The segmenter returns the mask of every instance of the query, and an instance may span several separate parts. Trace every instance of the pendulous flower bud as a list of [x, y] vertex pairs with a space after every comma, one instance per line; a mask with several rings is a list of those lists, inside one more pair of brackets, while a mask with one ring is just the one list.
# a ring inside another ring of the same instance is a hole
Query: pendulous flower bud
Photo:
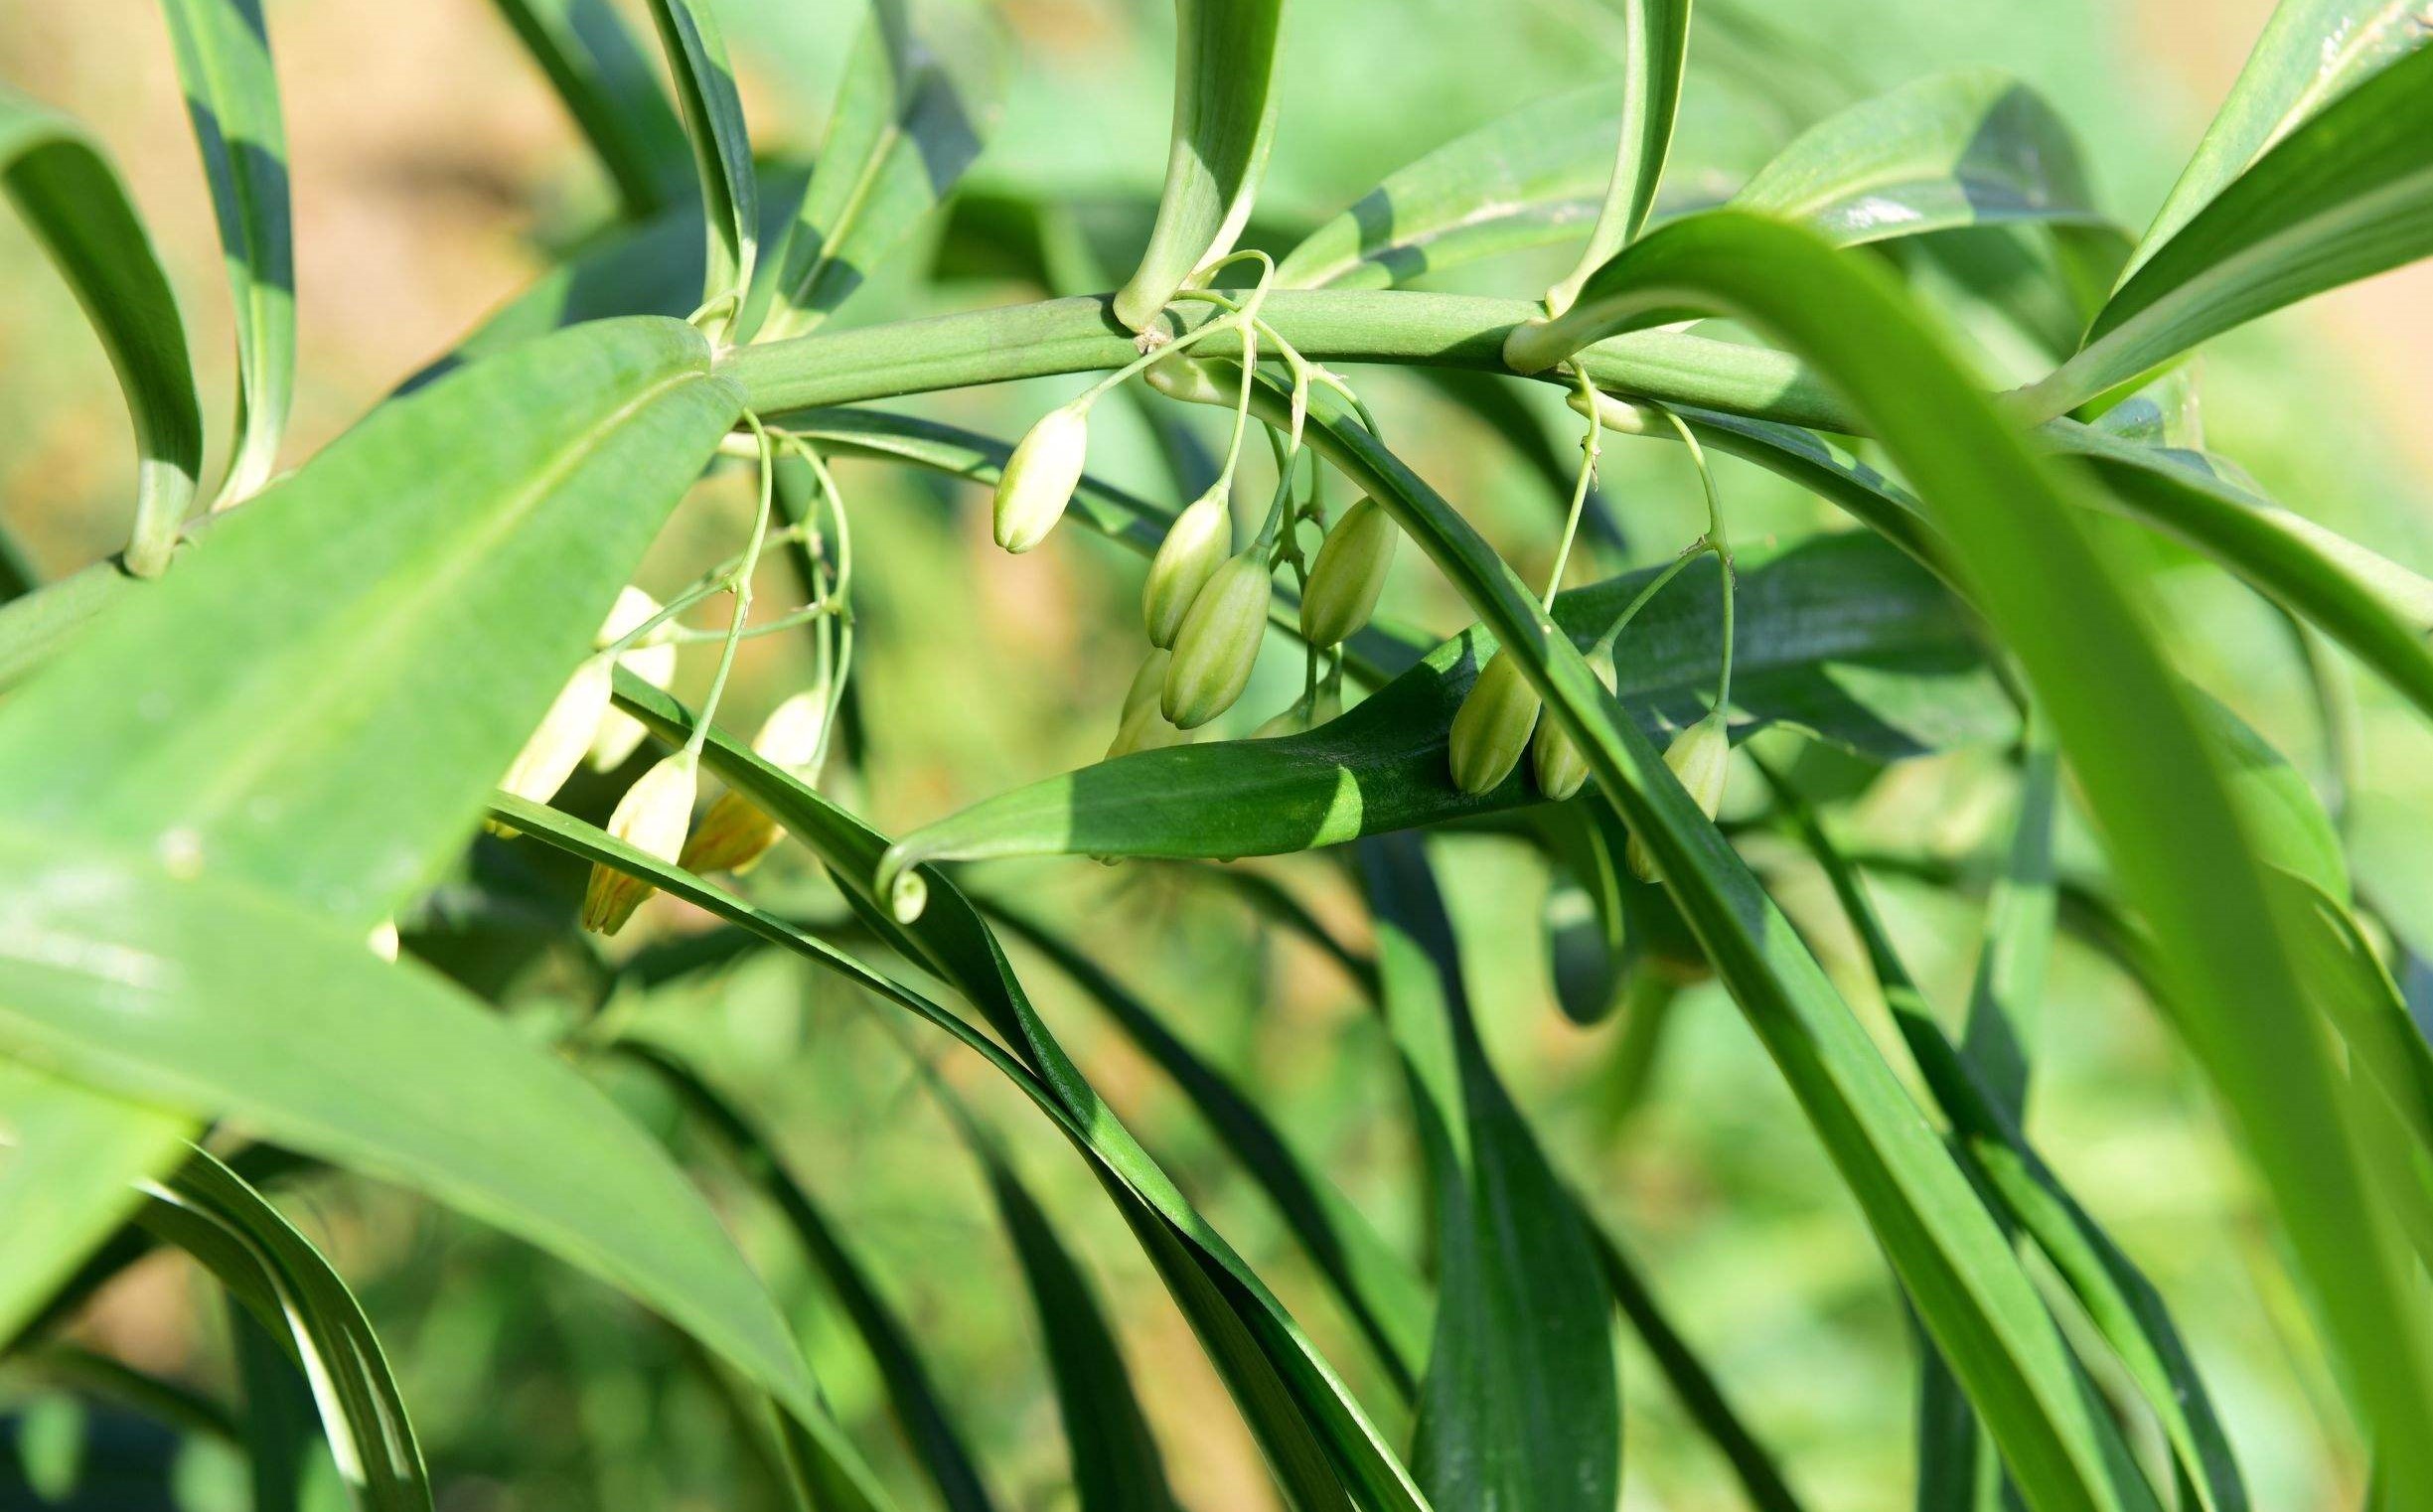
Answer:
[[[696, 759], [690, 751], [680, 751], [656, 763], [627, 791], [612, 813], [607, 832], [656, 858], [672, 864], [678, 861], [684, 848], [697, 787]], [[651, 884], [617, 870], [594, 863], [583, 907], [583, 928], [612, 936], [624, 926], [640, 903], [655, 890]]]
[[1166, 720], [1187, 731], [1208, 722], [1233, 704], [1247, 684], [1264, 638], [1272, 586], [1265, 545], [1256, 545], [1222, 563], [1197, 595], [1176, 636], [1162, 693], [1161, 708]]
[[[1664, 753], [1664, 760], [1688, 794], [1710, 821], [1719, 813], [1726, 786], [1731, 748], [1728, 725], [1720, 710], [1709, 714], [1678, 734]], [[1661, 868], [1634, 833], [1625, 854], [1630, 870], [1644, 882], [1661, 881]]]
[[1018, 442], [1001, 472], [993, 502], [993, 530], [996, 543], [1010, 553], [1024, 553], [1038, 544], [1059, 522], [1082, 476], [1086, 459], [1089, 398], [1084, 396], [1048, 412]]
[[[548, 803], [580, 764], [609, 705], [611, 686], [610, 659], [594, 655], [580, 664], [497, 785], [503, 790], [535, 803]], [[516, 832], [495, 821], [485, 821], [492, 832], [511, 837]]]
[[[738, 790], [731, 787], [719, 794], [686, 839], [679, 863], [684, 869], [703, 874], [720, 870], [741, 874], [750, 871], [781, 836], [778, 823]], [[781, 702], [763, 722], [752, 742], [752, 750], [765, 760], [807, 781], [813, 780], [829, 711], [829, 697], [822, 687], [799, 691]]]
[[1350, 508], [1327, 533], [1308, 576], [1300, 609], [1300, 626], [1305, 640], [1321, 649], [1341, 643], [1367, 623], [1380, 596], [1395, 551], [1397, 530], [1389, 515], [1372, 500], [1364, 498]]
[[[638, 720], [618, 709], [605, 707], [589, 748], [588, 763], [595, 772], [610, 772], [623, 765], [643, 741], [648, 731]], [[663, 691], [673, 685], [678, 664], [678, 647], [668, 637], [671, 628], [664, 625], [618, 655], [615, 663]], [[626, 636], [661, 612], [661, 603], [640, 588], [629, 585], [623, 588], [599, 635], [598, 643], [605, 648]]]
[[[1554, 720], [1542, 720], [1532, 742], [1533, 771], [1539, 788], [1549, 800], [1562, 801], [1571, 798], [1585, 785], [1590, 769], [1579, 748]], [[1617, 673], [1610, 649], [1601, 649], [1590, 658], [1591, 667], [1609, 693], [1617, 689]]]
[[1228, 488], [1220, 482], [1177, 515], [1149, 567], [1143, 598], [1143, 615], [1148, 638], [1153, 646], [1170, 648], [1195, 597], [1232, 551], [1233, 534]]
[[1499, 786], [1514, 769], [1527, 748], [1540, 713], [1541, 698], [1524, 674], [1517, 659], [1498, 653], [1481, 671], [1451, 722], [1448, 745], [1450, 768], [1455, 785], [1466, 795], [1481, 795]]
[[1329, 721], [1341, 713], [1339, 691], [1332, 681], [1320, 685], [1312, 695], [1297, 700], [1254, 730], [1250, 738], [1263, 739], [1303, 733]]

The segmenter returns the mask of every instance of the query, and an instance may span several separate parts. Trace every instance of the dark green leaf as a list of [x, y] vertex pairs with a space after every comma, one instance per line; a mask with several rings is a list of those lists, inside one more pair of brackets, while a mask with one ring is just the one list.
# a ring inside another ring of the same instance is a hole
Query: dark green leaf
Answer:
[[1545, 300], [1550, 313], [1560, 314], [1571, 305], [1584, 281], [1609, 257], [1639, 233], [1653, 203], [1669, 151], [1680, 100], [1691, 27], [1692, 0], [1624, 0], [1620, 7], [1623, 30], [1620, 132], [1607, 188], [1598, 215], [1573, 270], [1549, 290]]
[[759, 211], [751, 146], [727, 51], [711, 0], [649, 0], [649, 6], [675, 85], [678, 105], [690, 144], [706, 222], [706, 263], [701, 313], [713, 332], [729, 332], [742, 317], [754, 270]]
[[8, 1147], [0, 1166], [0, 1347], [13, 1342], [89, 1252], [109, 1236], [140, 1201], [135, 1183], [174, 1162], [195, 1131], [190, 1120], [56, 1079], [0, 1058], [0, 1143]]
[[[614, 8], [602, 0], [493, 0], [548, 80], [614, 185], [628, 219], [641, 219], [689, 198], [691, 171], [684, 127], [645, 55]], [[637, 308], [612, 313], [642, 313]], [[684, 314], [682, 309], [654, 313]]]

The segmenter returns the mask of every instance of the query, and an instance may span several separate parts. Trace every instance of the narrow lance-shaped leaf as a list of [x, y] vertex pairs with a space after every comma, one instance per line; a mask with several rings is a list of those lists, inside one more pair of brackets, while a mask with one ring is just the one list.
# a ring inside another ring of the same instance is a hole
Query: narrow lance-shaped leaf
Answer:
[[1621, 125], [1613, 111], [1611, 84], [1601, 83], [1535, 102], [1432, 151], [1397, 170], [1350, 207], [1309, 233], [1278, 262], [1277, 284], [1285, 288], [1385, 288], [1445, 267], [1559, 239], [1597, 213], [1598, 197], [1613, 172], [1610, 145]]
[[2433, 251], [2433, 157], [2423, 146], [2433, 134], [2433, 48], [2405, 54], [2314, 115], [2267, 150], [2144, 260], [2098, 312], [2076, 357], [2016, 397], [2020, 410], [2038, 419], [2065, 412], [2117, 388], [2219, 333], [2317, 293], [2406, 263]]
[[1417, 835], [1364, 841], [1360, 861], [1377, 925], [1382, 1003], [1404, 1065], [1434, 1196], [1439, 1292], [1435, 1331], [1415, 1429], [1414, 1469], [1431, 1500], [1442, 1507], [1526, 1507], [1545, 1512], [1609, 1512], [1619, 1494], [1621, 1394], [1613, 1363], [1607, 1288], [1586, 1222], [1489, 1064], [1473, 1020], [1452, 926]]
[[273, 470], [292, 399], [296, 356], [294, 275], [285, 136], [278, 87], [259, 0], [163, 0], [192, 123], [206, 168], [234, 303], [238, 364], [237, 439], [215, 508], [240, 501], [257, 490]]
[[2241, 72], [2121, 275], [2130, 276], [2263, 153], [2332, 100], [2433, 38], [2418, 0], [2281, 0]]
[[179, 876], [146, 857], [87, 842], [62, 847], [56, 835], [12, 823], [0, 829], [0, 1052], [46, 1071], [196, 1120], [235, 1120], [292, 1148], [411, 1187], [527, 1240], [637, 1296], [726, 1359], [777, 1400], [868, 1508], [889, 1505], [826, 1411], [782, 1318], [713, 1216], [657, 1145], [572, 1069], [424, 968], [383, 964], [364, 948], [360, 927], [336, 924], [243, 878]]
[[1560, 315], [1571, 306], [1585, 280], [1614, 252], [1637, 235], [1652, 206], [1670, 146], [1679, 106], [1691, 28], [1692, 0], [1627, 0], [1621, 5], [1624, 39], [1620, 131], [1604, 200], [1575, 268], [1548, 290], [1545, 303], [1549, 314]]
[[175, 1161], [193, 1131], [188, 1119], [116, 1098], [0, 1058], [0, 1348], [12, 1343], [92, 1249], [108, 1237], [141, 1201], [135, 1183]]
[[977, 157], [1000, 110], [1008, 44], [993, 13], [959, 0], [875, 0], [851, 54], [826, 139], [785, 240], [763, 336], [773, 339], [807, 333], [847, 298], [914, 224], [941, 205]]
[[1970, 69], [1928, 76], [1846, 108], [1811, 127], [1765, 164], [1730, 202], [1735, 207], [1804, 223], [1838, 245], [1856, 244], [1976, 225], [2023, 221], [2094, 224], [2103, 220], [2092, 204], [2073, 137], [2044, 97], [2000, 70]]
[[691, 168], [684, 127], [643, 51], [614, 8], [600, 0], [493, 0], [546, 77], [613, 184], [628, 220], [643, 219], [688, 197]]
[[650, 0], [650, 8], [674, 81], [681, 115], [690, 143], [705, 216], [707, 256], [701, 314], [711, 332], [725, 334], [740, 321], [753, 274], [758, 232], [757, 188], [749, 138], [727, 50], [710, 0]]
[[1169, 159], [1154, 226], [1140, 263], [1113, 301], [1115, 318], [1135, 331], [1145, 330], [1167, 303], [1204, 265], [1229, 253], [1248, 221], [1273, 138], [1279, 101], [1276, 75], [1282, 0], [1175, 0], [1177, 35], [1175, 98]]
[[[2178, 1025], [2237, 1118], [2275, 1198], [2364, 1417], [2387, 1433], [2385, 1467], [2406, 1496], [2433, 1495], [2433, 1446], [2402, 1428], [2433, 1415], [2433, 1365], [2425, 1329], [2392, 1324], [2420, 1312], [2339, 1107], [2322, 1027], [2309, 1012], [2211, 750], [2126, 592], [2070, 513], [2066, 492], [1971, 388], [1960, 366], [1923, 330], [1880, 271], [1838, 256], [1807, 231], [1736, 213], [1719, 212], [1673, 225], [1634, 245], [1593, 279], [1574, 314], [1517, 355], [1550, 359], [1682, 299], [1728, 308], [1829, 369], [1929, 507], [1994, 629], [2019, 657], [2084, 788], [2125, 892], [2151, 922], [2176, 1001], [2191, 1005]], [[2033, 1501], [2041, 1475], [2005, 1440], [2013, 1471]], [[1967, 1351], [1937, 1339], [1965, 1374]], [[2360, 87], [2317, 124], [2368, 95]], [[2033, 577], [2012, 570], [2022, 560], [2040, 564]]]
[[144, 226], [101, 150], [79, 127], [0, 87], [0, 184], [76, 294], [116, 372], [135, 431], [139, 468], [134, 527], [124, 558], [127, 569], [144, 577], [163, 571], [198, 486], [202, 452], [200, 409], [184, 331], [175, 298]]

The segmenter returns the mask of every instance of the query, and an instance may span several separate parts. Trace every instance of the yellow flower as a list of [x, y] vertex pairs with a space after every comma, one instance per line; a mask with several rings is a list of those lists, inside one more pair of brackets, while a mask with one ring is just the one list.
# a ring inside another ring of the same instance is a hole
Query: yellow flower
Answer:
[[[548, 803], [581, 762], [609, 705], [611, 679], [609, 658], [596, 655], [582, 662], [498, 783], [502, 790], [536, 803]], [[495, 821], [485, 822], [493, 832], [510, 837], [517, 832]]]
[[[611, 772], [624, 764], [643, 741], [648, 730], [635, 718], [613, 707], [605, 707], [590, 744], [588, 763], [594, 772]], [[615, 663], [663, 691], [673, 685], [678, 664], [678, 647], [669, 639], [670, 627], [663, 625], [616, 657]], [[641, 588], [629, 585], [623, 588], [597, 639], [602, 648], [615, 643], [658, 614], [663, 606]]]
[[[690, 751], [681, 751], [656, 763], [628, 790], [612, 814], [607, 832], [660, 860], [674, 864], [683, 851], [697, 788], [696, 762]], [[606, 935], [617, 934], [643, 900], [655, 890], [653, 885], [613, 868], [594, 863], [586, 893], [582, 921], [584, 928]]]

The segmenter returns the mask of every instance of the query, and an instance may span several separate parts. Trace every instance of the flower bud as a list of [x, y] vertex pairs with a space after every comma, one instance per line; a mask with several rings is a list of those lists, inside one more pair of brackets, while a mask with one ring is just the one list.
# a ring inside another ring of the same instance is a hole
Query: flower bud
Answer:
[[1367, 623], [1381, 593], [1396, 548], [1397, 530], [1390, 517], [1373, 500], [1364, 498], [1350, 508], [1327, 533], [1307, 579], [1299, 614], [1303, 637], [1314, 647], [1325, 648], [1342, 642]]
[[1341, 712], [1339, 687], [1330, 680], [1323, 683], [1310, 695], [1298, 700], [1255, 729], [1249, 738], [1262, 739], [1303, 733], [1333, 719]]
[[1527, 747], [1540, 713], [1541, 698], [1521, 669], [1517, 658], [1497, 653], [1481, 671], [1452, 720], [1447, 746], [1454, 784], [1465, 794], [1476, 796], [1492, 791], [1513, 771]]
[[[1558, 801], [1570, 799], [1585, 785], [1590, 769], [1579, 748], [1554, 720], [1542, 721], [1533, 739], [1532, 756], [1537, 785], [1548, 799]], [[1590, 666], [1609, 693], [1617, 689], [1617, 675], [1610, 649], [1604, 649], [1590, 658]]]
[[1081, 479], [1086, 459], [1089, 397], [1084, 396], [1048, 412], [1018, 442], [1002, 470], [994, 496], [993, 527], [995, 542], [1010, 553], [1023, 553], [1037, 545], [1058, 523]]
[[1163, 649], [1153, 649], [1138, 671], [1129, 687], [1122, 705], [1122, 716], [1128, 718], [1141, 706], [1155, 703], [1161, 695], [1164, 681], [1171, 664], [1171, 654]]
[[1238, 382], [1231, 384], [1224, 382], [1218, 370], [1186, 352], [1169, 352], [1150, 364], [1142, 373], [1143, 379], [1154, 390], [1171, 399], [1231, 408], [1238, 402]]
[[[1677, 735], [1664, 754], [1664, 760], [1694, 802], [1710, 821], [1719, 813], [1728, 775], [1731, 746], [1727, 721], [1720, 711], [1709, 714]], [[1659, 865], [1634, 834], [1625, 854], [1631, 871], [1643, 881], [1654, 882], [1662, 879]]]
[[367, 937], [367, 947], [377, 957], [389, 964], [395, 964], [399, 958], [401, 942], [397, 925], [393, 919], [387, 919], [376, 926]]
[[1270, 571], [1264, 544], [1258, 545], [1223, 562], [1197, 595], [1176, 636], [1160, 704], [1166, 719], [1183, 730], [1193, 729], [1216, 717], [1237, 700], [1248, 681], [1264, 638], [1271, 588]]
[[1150, 565], [1142, 600], [1147, 637], [1153, 646], [1170, 648], [1194, 598], [1232, 551], [1232, 526], [1228, 490], [1221, 484], [1210, 489], [1176, 517]]
[[[658, 859], [674, 864], [682, 854], [698, 786], [695, 759], [690, 751], [681, 751], [654, 764], [625, 794], [611, 815], [607, 832]], [[582, 927], [608, 936], [619, 932], [643, 900], [655, 890], [651, 884], [596, 862], [592, 869], [583, 908]]]
[[1190, 738], [1188, 733], [1177, 728], [1163, 717], [1157, 698], [1149, 698], [1126, 713], [1106, 755], [1109, 760], [1138, 751], [1154, 749], [1187, 742]]
[[[609, 707], [603, 710], [589, 748], [588, 763], [595, 772], [611, 772], [627, 761], [648, 733], [646, 727], [625, 712]], [[664, 625], [618, 655], [615, 663], [663, 691], [673, 684], [678, 663], [678, 647], [667, 639], [668, 627]], [[640, 588], [629, 585], [622, 590], [597, 639], [603, 648], [620, 640], [661, 612], [659, 602]]]
[[[780, 837], [780, 825], [738, 790], [731, 787], [720, 794], [686, 839], [678, 864], [696, 873], [727, 871], [742, 875], [752, 869]], [[817, 687], [797, 692], [781, 702], [762, 723], [751, 748], [766, 761], [810, 782], [830, 709], [826, 689]]]
[[[497, 785], [505, 791], [536, 803], [548, 803], [581, 762], [610, 703], [611, 671], [609, 658], [594, 655], [580, 664]], [[513, 836], [515, 830], [496, 821], [485, 821], [489, 830], [503, 836]]]

